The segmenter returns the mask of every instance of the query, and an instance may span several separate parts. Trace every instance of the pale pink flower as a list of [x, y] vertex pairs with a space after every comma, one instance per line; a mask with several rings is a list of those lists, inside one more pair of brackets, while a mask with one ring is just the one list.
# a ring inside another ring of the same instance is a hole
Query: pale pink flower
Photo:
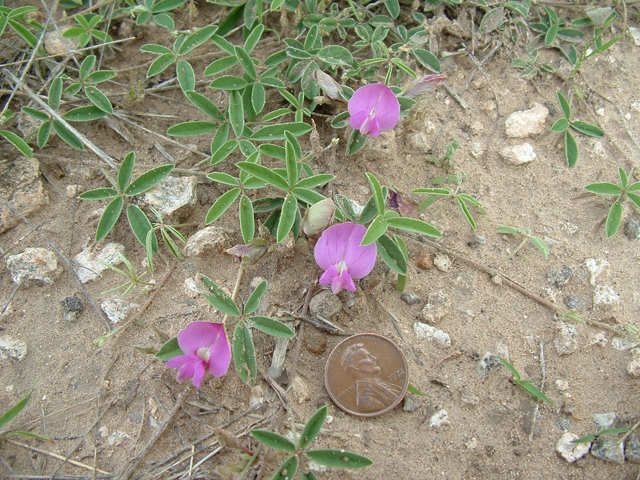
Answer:
[[206, 322], [192, 322], [177, 334], [178, 343], [184, 354], [173, 358], [165, 363], [166, 366], [178, 369], [177, 381], [182, 382], [193, 377], [193, 384], [198, 390], [207, 371], [214, 376], [219, 377], [225, 374], [230, 362], [231, 354], [227, 338], [222, 324]]
[[381, 131], [392, 130], [397, 124], [399, 119], [400, 107], [399, 103], [395, 95], [389, 87], [381, 83], [365, 85], [358, 89], [353, 95], [348, 103], [348, 110], [350, 114], [350, 124], [352, 128], [359, 130], [363, 136], [369, 134], [374, 138], [378, 137]]
[[319, 279], [320, 284], [330, 285], [334, 294], [339, 293], [342, 288], [351, 291], [357, 291], [353, 280], [363, 278], [371, 272], [375, 264], [377, 252], [375, 244], [364, 246], [360, 244], [366, 232], [365, 226], [349, 222], [331, 226], [322, 235], [315, 246], [315, 258], [318, 265], [325, 271]]

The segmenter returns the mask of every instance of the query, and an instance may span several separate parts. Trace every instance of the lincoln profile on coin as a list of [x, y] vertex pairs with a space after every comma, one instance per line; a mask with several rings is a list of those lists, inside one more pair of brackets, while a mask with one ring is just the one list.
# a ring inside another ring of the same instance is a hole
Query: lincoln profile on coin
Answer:
[[376, 359], [365, 347], [363, 343], [357, 343], [347, 347], [341, 356], [340, 361], [342, 369], [351, 377], [355, 379], [357, 405], [362, 412], [372, 412], [384, 409], [393, 403], [401, 393], [402, 389], [394, 384], [386, 382], [378, 378], [381, 369], [377, 366]]

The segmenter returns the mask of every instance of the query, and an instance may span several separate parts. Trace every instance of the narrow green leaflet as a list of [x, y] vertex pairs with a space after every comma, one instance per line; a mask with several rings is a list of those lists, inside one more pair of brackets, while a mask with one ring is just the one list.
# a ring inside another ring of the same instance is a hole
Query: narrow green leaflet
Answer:
[[325, 199], [322, 195], [315, 191], [307, 188], [302, 188], [296, 187], [291, 190], [291, 192], [294, 196], [303, 202], [309, 205], [312, 205], [316, 203]]
[[297, 472], [299, 464], [299, 460], [297, 455], [292, 455], [285, 460], [280, 466], [273, 476], [271, 480], [293, 480]]
[[95, 240], [98, 242], [104, 238], [111, 230], [117, 221], [123, 208], [124, 200], [122, 196], [118, 196], [110, 202], [102, 215], [97, 227]]
[[381, 235], [376, 242], [377, 252], [386, 264], [400, 275], [407, 275], [407, 265], [403, 253], [396, 243], [386, 235]]
[[191, 34], [185, 39], [177, 50], [178, 55], [184, 55], [205, 42], [214, 34], [215, 34], [218, 27], [217, 25], [209, 25]]
[[109, 113], [105, 111], [92, 104], [87, 106], [79, 107], [70, 110], [62, 116], [66, 121], [78, 122], [82, 122], [93, 121], [103, 117]]
[[247, 82], [243, 78], [235, 76], [228, 75], [219, 77], [212, 81], [210, 85], [213, 88], [225, 90], [239, 90], [243, 89], [247, 86]]
[[569, 103], [564, 95], [559, 91], [557, 91], [557, 97], [564, 115], [567, 120], [569, 120], [571, 115], [571, 108]]
[[385, 233], [389, 225], [382, 215], [378, 215], [372, 222], [369, 226], [365, 235], [361, 243], [362, 247], [373, 243]]
[[225, 118], [221, 111], [210, 100], [204, 96], [194, 91], [189, 91], [184, 94], [191, 102], [194, 105], [204, 113], [213, 119], [222, 123], [225, 121]]
[[247, 364], [247, 357], [244, 346], [244, 330], [247, 329], [246, 325], [241, 320], [236, 326], [234, 332], [234, 336], [232, 348], [232, 351], [234, 366], [238, 375], [245, 384], [248, 380], [248, 373], [246, 368]]
[[555, 407], [555, 404], [540, 390], [529, 381], [520, 381], [516, 383], [533, 397], [539, 400], [547, 403]]
[[441, 233], [438, 229], [423, 221], [411, 218], [401, 217], [397, 217], [395, 218], [391, 218], [387, 220], [389, 226], [434, 237], [441, 237]]
[[314, 413], [314, 414], [307, 422], [300, 435], [299, 447], [304, 449], [309, 446], [319, 433], [326, 419], [328, 413], [328, 409], [326, 405], [324, 405]]
[[172, 53], [165, 53], [157, 58], [150, 66], [146, 74], [147, 78], [149, 78], [159, 74], [175, 62], [176, 56]]
[[244, 243], [247, 244], [253, 239], [255, 232], [255, 225], [253, 205], [250, 199], [245, 195], [243, 195], [239, 203], [239, 216], [241, 231]]
[[565, 132], [565, 154], [567, 162], [568, 167], [572, 168], [576, 165], [578, 158], [578, 146], [573, 136], [568, 129]]
[[419, 49], [414, 50], [414, 55], [417, 61], [426, 68], [438, 74], [441, 70], [441, 65], [439, 61], [436, 56], [426, 49]]
[[246, 360], [246, 365], [252, 380], [254, 384], [257, 376], [257, 363], [255, 353], [255, 347], [252, 336], [251, 329], [245, 324], [243, 324], [243, 343]]
[[334, 175], [328, 174], [319, 174], [309, 177], [305, 178], [297, 182], [295, 186], [299, 188], [313, 188], [324, 185], [328, 183], [335, 178]]
[[242, 190], [239, 188], [233, 188], [222, 195], [217, 199], [209, 210], [206, 216], [205, 221], [206, 224], [210, 224], [214, 222], [227, 211], [229, 207], [233, 204], [240, 194]]
[[[127, 208], [127, 216], [130, 227], [135, 236], [141, 244], [146, 246], [148, 233], [153, 229], [151, 223], [146, 215], [137, 205], [129, 205]], [[152, 234], [151, 247], [152, 253], [158, 253], [158, 245], [156, 236]]]
[[556, 122], [551, 126], [551, 131], [560, 133], [565, 131], [569, 126], [569, 123], [567, 119], [563, 118], [556, 120]]
[[264, 166], [244, 161], [246, 162], [239, 162], [235, 165], [245, 172], [281, 190], [288, 191], [288, 184], [286, 179], [282, 176]]
[[24, 409], [28, 402], [32, 393], [33, 393], [33, 388], [29, 394], [20, 400], [17, 404], [12, 407], [7, 411], [0, 417], [0, 430], [4, 427], [20, 413]]
[[620, 202], [616, 201], [612, 205], [608, 214], [606, 222], [606, 234], [608, 238], [613, 237], [617, 232], [620, 225], [621, 220], [623, 211], [623, 207]]
[[85, 200], [100, 200], [113, 197], [119, 193], [115, 189], [111, 188], [101, 188], [99, 189], [95, 189], [84, 192], [78, 197]]
[[182, 59], [177, 62], [176, 69], [177, 78], [181, 88], [185, 93], [194, 90], [196, 81], [195, 77], [195, 73], [190, 63]]
[[296, 447], [291, 441], [284, 437], [268, 430], [255, 429], [250, 431], [250, 435], [258, 441], [271, 448], [278, 451], [285, 451], [289, 453], [295, 452]]
[[298, 209], [298, 203], [296, 199], [292, 194], [288, 194], [285, 199], [281, 212], [280, 219], [278, 226], [276, 237], [278, 243], [282, 242], [287, 236], [293, 227]]
[[225, 291], [212, 280], [204, 274], [201, 277], [204, 284], [211, 295], [203, 294], [203, 295], [208, 302], [218, 310], [223, 313], [235, 317], [239, 317], [241, 313], [237, 305]]
[[248, 318], [251, 322], [251, 326], [259, 330], [272, 336], [283, 338], [293, 338], [295, 334], [287, 325], [277, 320], [268, 317], [260, 316], [253, 316]]
[[131, 180], [132, 175], [136, 160], [136, 155], [133, 151], [126, 155], [121, 165], [118, 173], [117, 180], [118, 188], [120, 192], [124, 192]]
[[157, 167], [141, 175], [128, 186], [124, 193], [129, 196], [137, 195], [146, 191], [152, 188], [170, 174], [175, 167], [175, 165], [170, 164], [158, 167]]
[[520, 381], [521, 377], [518, 371], [508, 362], [499, 356], [497, 357], [504, 366], [508, 368], [511, 373], [516, 381]]
[[238, 58], [235, 56], [227, 56], [214, 61], [205, 68], [204, 72], [204, 76], [208, 76], [215, 75], [224, 71], [238, 64]]
[[584, 122], [580, 121], [570, 122], [570, 126], [576, 130], [584, 134], [597, 138], [601, 138], [604, 134], [602, 130], [598, 127], [594, 125]]
[[503, 7], [498, 7], [490, 10], [486, 12], [481, 21], [479, 29], [483, 34], [487, 34], [497, 29], [505, 20], [505, 15]]
[[0, 135], [1, 135], [12, 144], [24, 155], [28, 158], [33, 158], [33, 153], [28, 145], [22, 138], [15, 134], [9, 131], [5, 130], [0, 130]]
[[243, 315], [249, 315], [254, 312], [259, 308], [261, 297], [266, 293], [268, 286], [267, 280], [263, 280], [254, 290], [249, 297], [245, 303], [243, 311]]
[[385, 200], [383, 195], [382, 188], [379, 182], [376, 177], [372, 174], [367, 172], [366, 175], [370, 185], [373, 194], [376, 207], [379, 215], [383, 215], [385, 211]]
[[538, 249], [545, 259], [547, 259], [549, 255], [549, 249], [544, 241], [540, 238], [535, 236], [531, 236], [530, 239], [531, 243]]
[[207, 175], [210, 180], [220, 183], [233, 186], [239, 186], [239, 182], [236, 178], [228, 174], [220, 172], [214, 172]]
[[163, 344], [159, 351], [156, 353], [155, 357], [162, 361], [167, 361], [171, 359], [184, 354], [178, 343], [177, 337], [174, 337], [169, 340]]
[[270, 125], [260, 128], [251, 135], [251, 140], [262, 141], [286, 140], [285, 132], [288, 131], [297, 137], [298, 136], [303, 135], [311, 131], [312, 129], [311, 125], [303, 122], [293, 122], [291, 123], [285, 123], [274, 125]]
[[347, 145], [347, 155], [352, 155], [356, 153], [364, 147], [369, 136], [367, 135], [362, 135], [359, 130], [353, 130], [348, 140]]
[[228, 106], [230, 123], [233, 130], [237, 137], [241, 137], [244, 130], [244, 112], [242, 96], [239, 92], [234, 90], [230, 92], [229, 102], [229, 106]]
[[373, 462], [368, 458], [349, 451], [339, 450], [324, 449], [322, 450], [313, 450], [305, 452], [306, 456], [307, 456], [316, 463], [330, 467], [349, 469], [359, 469], [369, 467]]
[[59, 107], [62, 92], [63, 82], [60, 77], [56, 77], [52, 82], [49, 91], [48, 100], [48, 104], [52, 109], [57, 111]]
[[476, 224], [468, 208], [465, 203], [460, 197], [456, 197], [456, 200], [460, 207], [468, 222], [474, 231], [476, 228]]
[[596, 183], [590, 184], [584, 187], [588, 191], [598, 194], [611, 195], [622, 195], [622, 188], [618, 185], [612, 183], [606, 182], [601, 183]]
[[193, 121], [191, 122], [185, 122], [172, 126], [167, 130], [167, 134], [173, 136], [178, 136], [182, 137], [195, 136], [206, 134], [218, 128], [217, 124], [205, 121]]
[[256, 80], [258, 76], [257, 71], [253, 62], [253, 61], [249, 55], [242, 47], [236, 46], [235, 51], [236, 56], [244, 71], [247, 76], [252, 82]]

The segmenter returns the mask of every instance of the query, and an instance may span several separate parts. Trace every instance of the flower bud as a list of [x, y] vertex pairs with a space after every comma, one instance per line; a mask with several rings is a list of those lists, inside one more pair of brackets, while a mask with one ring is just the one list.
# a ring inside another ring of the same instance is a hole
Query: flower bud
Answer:
[[311, 206], [306, 216], [303, 228], [305, 235], [310, 236], [316, 235], [329, 226], [329, 225], [333, 219], [335, 212], [335, 206], [332, 200], [327, 198]]
[[418, 96], [437, 87], [439, 83], [445, 81], [447, 77], [443, 75], [428, 75], [417, 78], [411, 81], [405, 86], [403, 96], [409, 98], [413, 98]]
[[316, 69], [313, 74], [314, 77], [318, 83], [325, 96], [333, 100], [343, 103], [346, 102], [342, 96], [342, 91], [341, 87], [332, 77], [321, 70], [320, 69]]

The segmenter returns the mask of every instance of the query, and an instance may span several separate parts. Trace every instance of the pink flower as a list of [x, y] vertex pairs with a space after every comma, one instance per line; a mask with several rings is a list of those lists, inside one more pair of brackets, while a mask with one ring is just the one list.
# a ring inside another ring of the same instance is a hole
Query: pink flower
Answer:
[[223, 325], [218, 323], [202, 322], [192, 322], [178, 333], [178, 343], [184, 354], [173, 358], [165, 363], [166, 366], [178, 369], [177, 381], [182, 382], [193, 377], [193, 384], [198, 390], [207, 371], [217, 377], [224, 375], [228, 368], [230, 362], [231, 354]]
[[343, 287], [350, 291], [357, 291], [353, 280], [362, 278], [371, 272], [375, 264], [377, 252], [375, 244], [364, 246], [360, 244], [366, 232], [365, 226], [348, 222], [329, 227], [322, 235], [315, 246], [315, 258], [318, 265], [325, 271], [319, 280], [322, 285], [330, 285], [334, 294], [339, 293]]
[[381, 131], [390, 130], [394, 128], [399, 121], [400, 106], [395, 94], [385, 84], [379, 83], [377, 84], [370, 84], [362, 87], [355, 92], [348, 103], [348, 110], [350, 114], [350, 125], [355, 129], [359, 130], [363, 136], [369, 134], [374, 138], [378, 137]]

